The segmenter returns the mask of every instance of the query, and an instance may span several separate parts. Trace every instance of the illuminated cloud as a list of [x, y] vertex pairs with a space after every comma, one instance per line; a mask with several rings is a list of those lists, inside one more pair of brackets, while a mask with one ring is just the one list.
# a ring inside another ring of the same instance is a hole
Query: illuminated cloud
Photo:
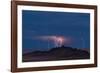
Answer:
[[32, 38], [35, 39], [36, 39], [44, 41], [53, 41], [53, 42], [56, 47], [61, 46], [65, 44], [67, 44], [71, 43], [71, 38], [69, 37], [57, 36], [36, 36]]

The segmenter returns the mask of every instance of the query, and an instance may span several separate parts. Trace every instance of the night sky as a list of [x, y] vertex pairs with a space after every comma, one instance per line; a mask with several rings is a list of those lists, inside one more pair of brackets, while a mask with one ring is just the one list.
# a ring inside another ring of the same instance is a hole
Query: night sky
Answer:
[[22, 13], [22, 44], [23, 52], [26, 52], [39, 50], [43, 51], [44, 50], [49, 50], [50, 48], [57, 47], [55, 44], [55, 43], [52, 38], [56, 37], [60, 37], [64, 38], [65, 42], [61, 44], [65, 46], [70, 46], [70, 47], [83, 49], [84, 48], [88, 48], [89, 50], [90, 46], [90, 14], [88, 13], [77, 13], [73, 12], [75, 13], [69, 12], [58, 12], [42, 11], [35, 11], [27, 10], [23, 10]]

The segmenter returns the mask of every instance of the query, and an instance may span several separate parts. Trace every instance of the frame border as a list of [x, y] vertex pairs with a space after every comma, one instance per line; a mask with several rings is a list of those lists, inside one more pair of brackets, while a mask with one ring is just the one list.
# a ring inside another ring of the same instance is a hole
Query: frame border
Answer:
[[[40, 2], [26, 1], [11, 1], [11, 72], [23, 72], [32, 71], [36, 71], [51, 70], [66, 69], [81, 68], [98, 67], [97, 66], [97, 6], [95, 5], [86, 5], [72, 4], [57, 3]], [[36, 67], [22, 68], [17, 68], [17, 51], [18, 53], [17, 48], [17, 5], [25, 5], [32, 6], [32, 5], [36, 6], [40, 6], [53, 7], [59, 7], [63, 8], [61, 7], [66, 8], [66, 7], [69, 8], [74, 8], [89, 9], [94, 9], [94, 64], [89, 64], [75, 65], [70, 65], [56, 66], [42, 67]]]

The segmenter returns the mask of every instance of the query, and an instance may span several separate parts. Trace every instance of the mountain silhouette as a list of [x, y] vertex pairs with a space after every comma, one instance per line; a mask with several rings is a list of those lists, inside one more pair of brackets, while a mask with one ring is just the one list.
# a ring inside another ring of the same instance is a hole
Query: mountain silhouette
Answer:
[[60, 47], [51, 48], [51, 50], [47, 51], [34, 51], [29, 53], [23, 54], [23, 62], [37, 61], [48, 61], [61, 60], [69, 60], [82, 59], [90, 59], [90, 53], [88, 51], [80, 49], [69, 47], [62, 46]]

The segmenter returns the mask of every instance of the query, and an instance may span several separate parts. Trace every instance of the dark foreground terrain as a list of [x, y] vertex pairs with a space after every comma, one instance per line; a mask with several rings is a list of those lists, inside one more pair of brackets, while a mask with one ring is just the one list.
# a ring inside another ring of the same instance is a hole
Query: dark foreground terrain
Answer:
[[28, 62], [41, 61], [49, 61], [62, 60], [69, 60], [82, 59], [89, 59], [90, 57], [90, 53], [88, 51], [74, 48], [62, 46], [63, 47], [58, 47], [50, 49], [52, 50], [46, 51], [36, 51], [24, 54], [23, 55], [23, 62]]

